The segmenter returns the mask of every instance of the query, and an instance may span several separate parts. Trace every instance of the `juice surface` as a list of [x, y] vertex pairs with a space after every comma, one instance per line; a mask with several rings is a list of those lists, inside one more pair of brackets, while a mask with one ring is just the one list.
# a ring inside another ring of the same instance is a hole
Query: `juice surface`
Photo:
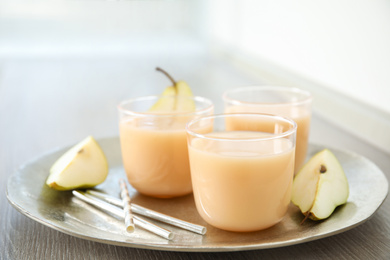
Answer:
[[[253, 113], [265, 113], [278, 115], [291, 118], [296, 122], [297, 126], [296, 141], [295, 164], [295, 169], [294, 171], [296, 174], [305, 162], [308, 147], [308, 143], [310, 128], [311, 114], [309, 110], [302, 108], [287, 106], [276, 107], [274, 106], [265, 106], [260, 108], [257, 106], [233, 106], [226, 108], [226, 113], [246, 113], [244, 112]], [[236, 129], [237, 130], [256, 130], [256, 126], [244, 122], [248, 119], [238, 118], [231, 119], [230, 125], [232, 130]], [[243, 126], [247, 125], [249, 128], [244, 129]]]
[[[259, 230], [267, 228], [279, 222], [285, 214], [290, 203], [294, 165], [294, 148], [292, 142], [283, 138], [259, 143], [253, 142], [221, 142], [210, 139], [195, 138], [190, 143], [189, 150], [194, 197], [197, 209], [204, 220], [214, 226], [225, 230], [242, 232]], [[242, 131], [220, 132], [205, 135], [212, 136], [241, 138], [252, 137], [257, 133]]]
[[167, 198], [185, 195], [192, 192], [186, 135], [184, 124], [181, 120], [171, 120], [147, 122], [145, 118], [141, 120], [131, 119], [119, 121], [120, 137], [123, 164], [130, 184], [139, 192], [146, 195], [162, 198]]

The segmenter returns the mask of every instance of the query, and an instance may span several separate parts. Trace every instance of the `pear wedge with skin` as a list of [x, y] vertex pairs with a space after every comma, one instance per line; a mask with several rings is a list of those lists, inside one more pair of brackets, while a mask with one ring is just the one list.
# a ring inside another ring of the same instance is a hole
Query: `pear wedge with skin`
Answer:
[[90, 188], [102, 183], [106, 178], [109, 172], [108, 163], [106, 157], [98, 143], [92, 136], [89, 136], [71, 148], [60, 157], [53, 165], [50, 169], [50, 173], [45, 183], [50, 187], [57, 190], [69, 190], [81, 188]]
[[173, 85], [166, 88], [159, 99], [149, 110], [149, 112], [155, 112], [159, 113], [170, 112], [193, 112], [196, 108], [194, 100], [192, 99], [193, 95], [192, 91], [188, 84], [184, 81], [176, 81], [165, 71], [157, 67], [156, 70], [161, 72], [169, 78]]
[[336, 207], [346, 203], [349, 195], [349, 187], [347, 178], [341, 165], [333, 153], [329, 149], [324, 149], [313, 156], [303, 167], [294, 178], [292, 194], [292, 202], [299, 207], [302, 213], [306, 216], [304, 220], [310, 218], [313, 220], [320, 220], [328, 218], [332, 214]]
[[178, 98], [176, 100], [176, 105], [175, 110], [179, 112], [192, 112], [196, 110], [196, 108], [195, 103], [193, 99], [189, 99], [194, 96], [193, 95], [192, 91], [188, 84], [184, 81], [179, 81], [175, 83]]
[[149, 112], [162, 112], [162, 113], [166, 112], [170, 112], [174, 110], [176, 105], [175, 103], [175, 99], [173, 98], [176, 94], [176, 88], [173, 86], [168, 86], [164, 91], [161, 96], [158, 100], [149, 110]]

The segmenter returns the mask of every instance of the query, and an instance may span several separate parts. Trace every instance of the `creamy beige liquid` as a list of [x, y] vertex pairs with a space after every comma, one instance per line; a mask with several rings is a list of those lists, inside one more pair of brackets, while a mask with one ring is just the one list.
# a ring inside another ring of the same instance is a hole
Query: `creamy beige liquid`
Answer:
[[[268, 107], [265, 106], [260, 108], [256, 106], [233, 106], [226, 108], [226, 113], [248, 112], [249, 113], [263, 113], [274, 114], [291, 118], [296, 122], [297, 126], [296, 141], [295, 164], [295, 174], [302, 167], [305, 161], [308, 147], [308, 143], [310, 127], [310, 123], [311, 115], [309, 110], [301, 108], [287, 106], [281, 107], [276, 107], [272, 106]], [[249, 119], [237, 118], [230, 118], [230, 125], [232, 130], [257, 130], [257, 125], [246, 121]], [[269, 126], [273, 127], [273, 124]]]
[[[283, 218], [290, 202], [294, 167], [294, 148], [292, 142], [287, 139], [269, 140], [260, 144], [256, 142], [220, 142], [209, 139], [194, 138], [189, 145], [189, 151], [193, 189], [197, 210], [205, 221], [214, 226], [226, 230], [243, 232], [261, 230], [276, 224]], [[238, 131], [230, 132], [211, 133], [209, 136], [229, 137], [242, 139], [258, 135], [259, 133]]]
[[134, 120], [120, 121], [120, 138], [123, 164], [130, 184], [139, 192], [146, 195], [162, 198], [167, 198], [185, 195], [191, 193], [192, 189], [189, 164], [186, 134], [184, 127], [186, 120], [165, 120], [149, 122], [145, 120]]

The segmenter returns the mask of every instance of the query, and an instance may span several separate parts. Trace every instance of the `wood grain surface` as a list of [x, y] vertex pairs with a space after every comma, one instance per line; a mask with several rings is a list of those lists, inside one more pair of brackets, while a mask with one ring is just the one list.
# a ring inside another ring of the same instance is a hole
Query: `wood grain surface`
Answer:
[[[56, 148], [76, 143], [88, 135], [99, 137], [114, 136], [118, 134], [116, 105], [120, 100], [143, 95], [149, 95], [161, 92], [170, 83], [164, 77], [153, 70], [156, 65], [163, 67], [178, 78], [187, 80], [193, 88], [195, 94], [212, 99], [215, 103], [217, 112], [221, 112], [222, 106], [221, 96], [223, 91], [236, 86], [261, 83], [223, 62], [202, 57], [191, 57], [191, 62], [185, 62], [167, 57], [161, 57], [153, 59], [123, 60], [56, 60], [52, 59], [40, 60], [5, 60], [0, 63], [0, 183], [0, 259], [390, 259], [390, 203], [388, 198], [371, 219], [356, 228], [334, 236], [307, 243], [292, 246], [262, 250], [214, 253], [172, 252], [121, 247], [94, 242], [73, 237], [47, 227], [23, 215], [13, 208], [7, 200], [5, 192], [7, 179], [22, 164]], [[389, 179], [390, 175], [390, 155], [351, 135], [332, 123], [324, 120], [314, 112], [311, 133], [311, 142], [322, 144], [355, 152], [366, 157], [378, 165]]]

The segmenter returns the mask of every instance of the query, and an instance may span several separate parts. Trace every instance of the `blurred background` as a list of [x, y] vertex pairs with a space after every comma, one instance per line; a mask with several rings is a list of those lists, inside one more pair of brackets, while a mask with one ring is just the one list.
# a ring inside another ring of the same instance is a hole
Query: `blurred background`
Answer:
[[[329, 119], [333, 119], [351, 131], [360, 127], [359, 134], [379, 146], [390, 147], [390, 138], [387, 134], [390, 130], [390, 0], [339, 0], [320, 1], [300, 0], [292, 1], [238, 0], [136, 1], [71, 0], [67, 1], [38, 0], [34, 1], [0, 0], [0, 100], [5, 108], [8, 102], [15, 102], [21, 94], [28, 96], [23, 105], [28, 106], [40, 101], [42, 111], [31, 111], [32, 121], [42, 122], [55, 130], [59, 123], [64, 131], [77, 131], [66, 127], [66, 122], [79, 113], [95, 115], [96, 109], [79, 111], [77, 103], [88, 103], [91, 95], [98, 96], [102, 106], [98, 110], [101, 117], [113, 119], [102, 126], [101, 122], [91, 120], [89, 129], [94, 129], [96, 135], [111, 135], [116, 133], [116, 105], [120, 100], [135, 96], [160, 93], [169, 82], [153, 70], [157, 66], [163, 67], [178, 79], [185, 79], [193, 88], [195, 94], [212, 98], [216, 103], [218, 113], [222, 107], [220, 96], [224, 90], [244, 85], [267, 84], [283, 84], [297, 86], [311, 90], [315, 97], [315, 112]], [[56, 115], [37, 113], [51, 110], [50, 106], [62, 106], [69, 118], [55, 121]], [[376, 120], [366, 126], [361, 125], [363, 116]], [[366, 136], [379, 136], [375, 141]], [[61, 96], [61, 103], [56, 97]]]

